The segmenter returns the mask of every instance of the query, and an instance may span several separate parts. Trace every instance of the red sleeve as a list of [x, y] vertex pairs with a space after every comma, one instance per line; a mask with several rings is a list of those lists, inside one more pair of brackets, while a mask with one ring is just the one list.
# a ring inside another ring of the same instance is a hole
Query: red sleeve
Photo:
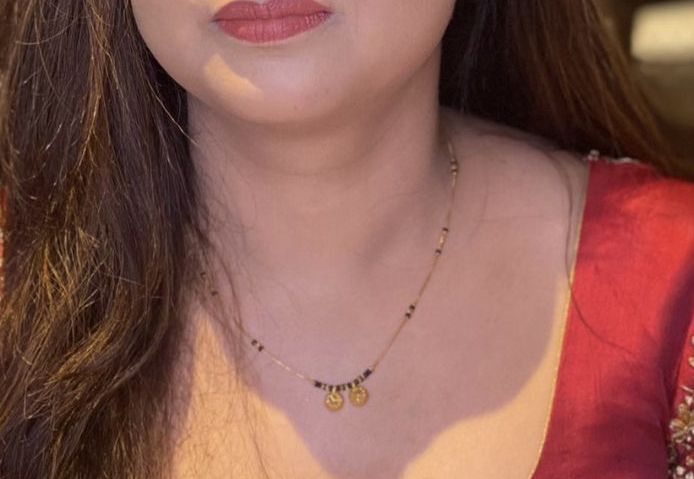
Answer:
[[[594, 232], [593, 237], [603, 237], [594, 250], [601, 256], [614, 258], [606, 268], [620, 272], [614, 279], [615, 291], [622, 288], [627, 294], [611, 296], [623, 303], [619, 307], [634, 321], [629, 327], [619, 326], [619, 341], [645, 361], [657, 363], [661, 369], [667, 401], [663, 430], [667, 447], [670, 477], [694, 477], [694, 184], [660, 175], [652, 167], [637, 163], [632, 165], [613, 165], [601, 163], [595, 166], [608, 170], [621, 169], [621, 175], [595, 175], [606, 183], [595, 186], [609, 192], [602, 197], [604, 204], [595, 209], [603, 211], [612, 221], [594, 221], [594, 225], [614, 227], [611, 239], [603, 232]], [[612, 287], [603, 284], [599, 289]]]
[[[614, 236], [621, 239], [622, 248], [614, 237], [605, 240], [596, 249], [602, 254], [619, 258], [611, 269], [621, 271], [621, 277], [614, 282], [632, 292], [620, 297], [620, 302], [629, 302], [624, 306], [635, 322], [628, 330], [621, 330], [619, 337], [632, 351], [651, 352], [642, 359], [657, 361], [662, 371], [668, 405], [664, 431], [668, 452], [670, 478], [694, 478], [694, 184], [662, 176], [651, 167], [637, 164], [616, 166], [623, 171], [618, 175], [595, 175], [606, 183], [595, 187], [611, 192], [602, 197], [604, 204], [595, 209], [605, 211], [605, 217], [615, 218], [613, 225], [622, 230]], [[615, 165], [600, 163], [597, 168], [614, 169]], [[604, 227], [609, 224], [604, 220], [592, 223]]]
[[[694, 367], [689, 366], [688, 358], [694, 355], [694, 345], [690, 339], [694, 332], [694, 184], [660, 175], [654, 168], [638, 162], [595, 161], [592, 168], [576, 266], [572, 306], [567, 320], [565, 341], [544, 455], [535, 478], [583, 477], [648, 479], [667, 476], [669, 463], [672, 477], [690, 477], [677, 474], [679, 462], [686, 463], [686, 457], [674, 456], [669, 427], [686, 392], [678, 387], [688, 382], [694, 390]], [[683, 417], [686, 421], [686, 440], [691, 441], [694, 415], [688, 408]], [[682, 442], [682, 449], [690, 450], [691, 446]]]
[[694, 350], [684, 351], [684, 338], [694, 318], [694, 183], [663, 176], [652, 167], [643, 163], [615, 164], [603, 161], [594, 164], [593, 197], [590, 205], [589, 220], [585, 222], [583, 260], [588, 266], [584, 280], [587, 292], [582, 299], [590, 303], [589, 298], [602, 297], [601, 307], [618, 311], [632, 322], [606, 322], [604, 328], [614, 327], [615, 340], [624, 341], [624, 346], [640, 355], [647, 351], [650, 356], [641, 358], [660, 364], [669, 398], [674, 399], [684, 354], [694, 355]]

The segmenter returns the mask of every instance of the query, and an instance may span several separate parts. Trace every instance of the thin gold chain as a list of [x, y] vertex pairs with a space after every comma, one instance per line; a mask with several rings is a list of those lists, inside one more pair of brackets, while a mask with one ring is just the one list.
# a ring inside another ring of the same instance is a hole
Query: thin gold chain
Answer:
[[[434, 254], [431, 266], [414, 300], [410, 303], [397, 328], [384, 348], [368, 368], [367, 368], [353, 380], [349, 382], [338, 384], [327, 383], [302, 373], [288, 365], [284, 362], [244, 329], [240, 327], [241, 333], [250, 340], [251, 345], [260, 352], [265, 352], [274, 363], [301, 379], [309, 382], [314, 386], [328, 392], [326, 399], [326, 406], [333, 411], [342, 408], [342, 398], [339, 392], [349, 390], [352, 403], [358, 406], [363, 405], [368, 397], [366, 390], [361, 384], [376, 370], [379, 364], [389, 351], [406, 324], [410, 321], [437, 265], [450, 231], [450, 223], [455, 197], [459, 164], [451, 138], [445, 126], [442, 122], [440, 126], [446, 140], [446, 144], [449, 157], [449, 171], [451, 175], [451, 182], [448, 208]], [[219, 294], [215, 289], [209, 288], [213, 296]], [[204, 280], [208, 279], [204, 270], [200, 275]]]

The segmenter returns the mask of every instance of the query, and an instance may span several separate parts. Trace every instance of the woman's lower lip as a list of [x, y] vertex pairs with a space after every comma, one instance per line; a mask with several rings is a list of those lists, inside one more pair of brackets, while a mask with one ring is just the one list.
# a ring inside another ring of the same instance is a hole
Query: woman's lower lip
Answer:
[[307, 15], [295, 15], [278, 18], [262, 19], [234, 20], [217, 20], [220, 29], [227, 34], [236, 38], [253, 43], [263, 43], [279, 41], [296, 35], [307, 30], [313, 29], [326, 20], [331, 14], [331, 12], [319, 12]]

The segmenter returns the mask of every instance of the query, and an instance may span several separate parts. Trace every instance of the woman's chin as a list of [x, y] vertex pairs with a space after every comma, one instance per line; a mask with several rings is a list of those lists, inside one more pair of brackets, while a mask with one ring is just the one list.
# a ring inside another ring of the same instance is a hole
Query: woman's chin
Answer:
[[343, 99], [338, 95], [333, 96], [327, 95], [320, 97], [309, 89], [298, 91], [287, 91], [269, 90], [268, 94], [261, 90], [249, 91], [239, 91], [223, 85], [195, 94], [188, 93], [188, 101], [189, 109], [193, 112], [214, 112], [216, 117], [229, 118], [232, 122], [293, 125], [325, 122], [332, 118], [341, 116], [341, 112], [347, 112], [349, 105], [354, 103], [353, 96], [347, 95]]

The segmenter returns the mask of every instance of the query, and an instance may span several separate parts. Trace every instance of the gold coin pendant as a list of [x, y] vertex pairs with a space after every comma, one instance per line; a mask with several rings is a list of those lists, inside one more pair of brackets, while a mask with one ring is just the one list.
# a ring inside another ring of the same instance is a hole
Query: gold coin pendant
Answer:
[[331, 391], [326, 395], [324, 403], [328, 410], [333, 411], [337, 411], [341, 409], [344, 403], [344, 400], [341, 394], [337, 391]]
[[354, 406], [362, 407], [361, 406], [365, 405], [369, 397], [368, 391], [364, 386], [358, 385], [350, 389], [349, 397], [351, 402]]

